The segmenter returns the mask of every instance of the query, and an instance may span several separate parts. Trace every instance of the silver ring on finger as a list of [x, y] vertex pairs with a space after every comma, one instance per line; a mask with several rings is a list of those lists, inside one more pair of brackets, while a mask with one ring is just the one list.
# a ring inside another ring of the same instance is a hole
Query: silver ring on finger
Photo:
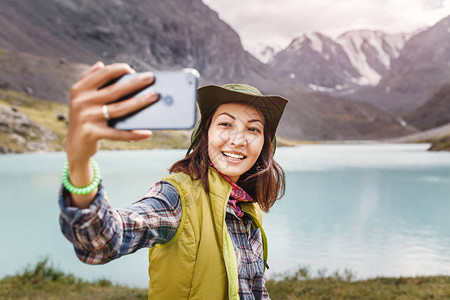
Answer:
[[111, 118], [109, 114], [107, 105], [106, 104], [102, 106], [102, 108], [103, 116], [104, 116], [106, 120], [110, 120]]

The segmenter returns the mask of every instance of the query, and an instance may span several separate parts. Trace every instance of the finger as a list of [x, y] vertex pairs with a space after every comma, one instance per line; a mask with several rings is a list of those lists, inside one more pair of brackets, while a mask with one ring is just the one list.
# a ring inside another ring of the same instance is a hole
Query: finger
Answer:
[[116, 63], [114, 64], [108, 65], [104, 67], [99, 69], [95, 72], [88, 73], [86, 76], [79, 81], [79, 85], [83, 86], [84, 89], [97, 89], [101, 87], [112, 80], [122, 76], [126, 74], [135, 73], [134, 69], [131, 68], [128, 64], [122, 63]]
[[97, 93], [95, 97], [98, 101], [102, 103], [106, 103], [114, 101], [124, 97], [136, 91], [138, 91], [154, 83], [154, 75], [150, 72], [145, 72], [137, 75], [130, 79], [123, 81], [118, 82], [100, 89]]
[[142, 140], [148, 138], [152, 136], [152, 132], [148, 130], [132, 130], [128, 131], [122, 130], [118, 130], [111, 127], [107, 127], [102, 130], [101, 134], [102, 138], [119, 141], [135, 141]]
[[80, 79], [82, 79], [89, 74], [94, 72], [100, 69], [105, 67], [104, 63], [100, 61], [97, 61], [96, 63], [82, 73]]
[[[121, 117], [138, 110], [146, 107], [158, 101], [159, 97], [158, 93], [151, 92], [136, 98], [129, 99], [115, 103], [109, 104], [107, 106], [107, 110], [109, 114], [110, 118], [117, 118]], [[102, 114], [103, 117], [103, 111]]]

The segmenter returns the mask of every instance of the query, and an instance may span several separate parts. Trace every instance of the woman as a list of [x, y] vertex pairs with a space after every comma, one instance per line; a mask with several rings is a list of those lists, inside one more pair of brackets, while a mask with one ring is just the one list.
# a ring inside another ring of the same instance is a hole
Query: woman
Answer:
[[107, 103], [153, 83], [151, 73], [144, 73], [135, 79], [103, 87], [108, 82], [122, 75], [135, 72], [126, 64], [115, 64], [107, 66], [97, 62], [72, 88], [66, 149], [68, 161], [60, 198], [62, 232], [73, 244], [78, 257], [85, 263], [101, 264], [144, 247], [149, 247], [149, 299], [269, 299], [264, 284], [264, 271], [267, 264], [267, 244], [261, 225], [261, 210], [267, 211], [284, 192], [284, 173], [272, 157], [275, 150], [275, 131], [288, 100], [278, 96], [263, 96], [256, 88], [241, 84], [232, 84], [221, 87], [212, 85], [199, 88], [198, 97], [201, 119], [193, 133], [187, 156], [170, 167], [171, 175], [156, 183], [143, 198], [124, 209], [112, 209], [100, 180], [98, 167], [91, 157], [97, 152], [99, 139], [138, 140], [150, 137], [151, 132], [139, 130], [121, 131], [108, 127], [106, 119], [120, 117], [157, 101], [158, 96], [153, 94], [112, 104]]

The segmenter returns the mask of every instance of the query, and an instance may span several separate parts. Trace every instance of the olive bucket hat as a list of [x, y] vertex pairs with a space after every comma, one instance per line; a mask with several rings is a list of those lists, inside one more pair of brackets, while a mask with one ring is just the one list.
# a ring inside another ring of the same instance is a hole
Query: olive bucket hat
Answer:
[[272, 140], [273, 153], [275, 150], [276, 142], [275, 133], [283, 113], [288, 100], [283, 97], [275, 95], [263, 95], [259, 90], [252, 86], [245, 84], [233, 84], [235, 83], [221, 86], [215, 85], [210, 85], [204, 86], [198, 89], [198, 94], [197, 103], [199, 107], [201, 117], [194, 130], [191, 136], [191, 144], [188, 149], [188, 153], [196, 147], [200, 140], [201, 133], [203, 129], [204, 122], [216, 108], [223, 104], [232, 102], [245, 103], [253, 106], [260, 110], [264, 116], [268, 126], [266, 127]]

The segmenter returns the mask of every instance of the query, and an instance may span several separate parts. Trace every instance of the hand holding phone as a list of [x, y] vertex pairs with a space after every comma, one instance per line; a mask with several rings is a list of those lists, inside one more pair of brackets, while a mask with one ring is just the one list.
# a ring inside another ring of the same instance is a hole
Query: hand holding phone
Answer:
[[[149, 93], [154, 92], [159, 93], [159, 100], [149, 106], [120, 118], [112, 119], [108, 120], [108, 125], [117, 129], [123, 130], [144, 129], [189, 129], [195, 126], [196, 120], [196, 103], [199, 74], [195, 69], [185, 69], [181, 71], [174, 71], [154, 72], [155, 81], [152, 85], [127, 96], [123, 97], [115, 102], [130, 98], [142, 96]], [[127, 81], [139, 74], [127, 74], [118, 79], [116, 82]]]

